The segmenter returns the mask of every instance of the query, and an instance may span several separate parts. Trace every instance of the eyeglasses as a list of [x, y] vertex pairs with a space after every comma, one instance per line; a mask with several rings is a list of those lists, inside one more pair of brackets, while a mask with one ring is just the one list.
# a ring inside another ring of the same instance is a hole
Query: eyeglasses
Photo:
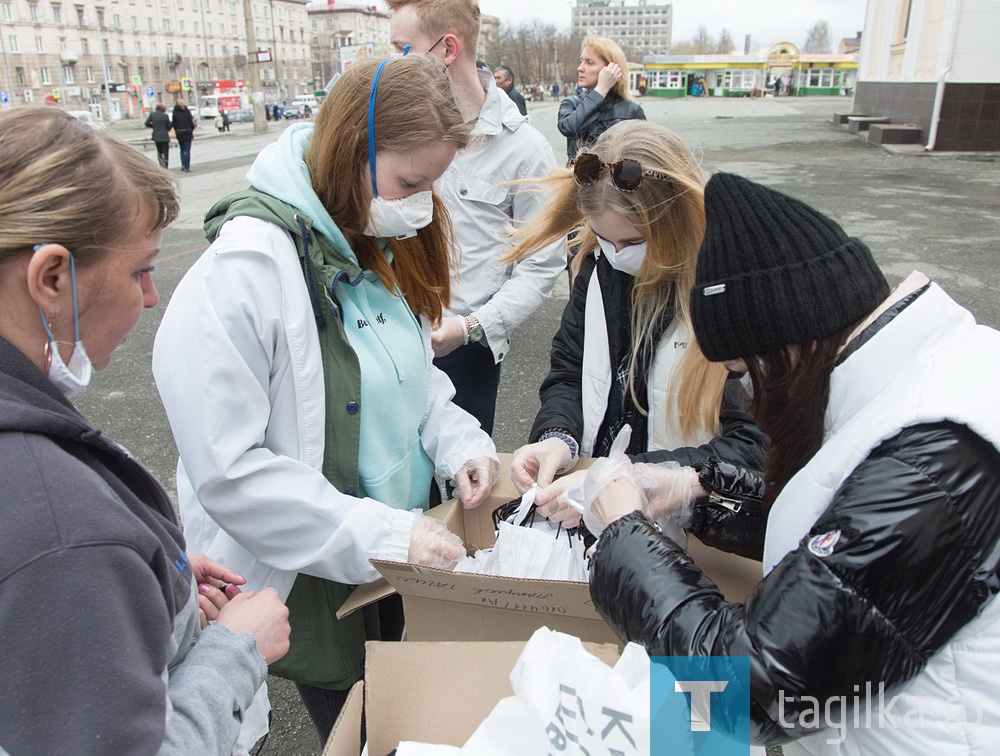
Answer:
[[577, 185], [588, 186], [595, 184], [600, 178], [605, 167], [609, 170], [612, 183], [620, 192], [634, 192], [641, 186], [644, 177], [667, 181], [671, 180], [670, 175], [650, 169], [644, 169], [638, 161], [631, 159], [623, 159], [613, 163], [603, 163], [598, 156], [591, 153], [582, 153], [573, 160], [573, 175]]

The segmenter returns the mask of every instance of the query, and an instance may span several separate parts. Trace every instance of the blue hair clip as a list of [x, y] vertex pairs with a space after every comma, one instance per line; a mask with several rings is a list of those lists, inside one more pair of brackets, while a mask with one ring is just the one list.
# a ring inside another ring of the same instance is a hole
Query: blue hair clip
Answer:
[[[369, 100], [368, 117], [367, 123], [368, 127], [369, 165], [370, 169], [372, 188], [374, 196], [378, 196], [376, 177], [376, 168], [374, 122], [374, 115], [377, 89], [381, 74], [383, 69], [392, 58], [390, 57], [382, 61], [379, 65], [374, 76]], [[406, 56], [410, 50], [411, 45], [406, 45], [403, 50], [402, 56]]]

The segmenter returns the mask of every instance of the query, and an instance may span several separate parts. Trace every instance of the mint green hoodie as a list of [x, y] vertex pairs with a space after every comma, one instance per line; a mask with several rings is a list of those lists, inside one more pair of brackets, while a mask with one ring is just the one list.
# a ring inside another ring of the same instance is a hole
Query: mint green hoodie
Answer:
[[[356, 275], [357, 257], [314, 192], [303, 157], [314, 127], [310, 124], [295, 124], [286, 129], [280, 138], [263, 149], [246, 176], [253, 187], [294, 207], [309, 218], [314, 229], [331, 241], [353, 270], [346, 278], [335, 274], [345, 268], [343, 259], [324, 259], [317, 267], [317, 280], [325, 283], [339, 304], [344, 331], [360, 365], [361, 386], [360, 415], [360, 445], [358, 454], [359, 496], [367, 496], [399, 509], [426, 507], [434, 466], [420, 442], [420, 427], [427, 405], [428, 349], [419, 323], [403, 298], [387, 289], [370, 270]], [[326, 428], [327, 444], [337, 443], [337, 428]], [[328, 370], [327, 353], [324, 349], [324, 370]], [[293, 221], [288, 230], [299, 234]]]

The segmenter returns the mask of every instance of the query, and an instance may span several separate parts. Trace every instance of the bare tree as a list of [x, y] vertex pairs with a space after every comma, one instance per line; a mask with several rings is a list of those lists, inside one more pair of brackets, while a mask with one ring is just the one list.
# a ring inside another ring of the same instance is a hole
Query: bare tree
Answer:
[[730, 54], [737, 48], [727, 29], [723, 29], [720, 33], [718, 44], [716, 50], [720, 54]]
[[691, 41], [697, 54], [710, 54], [714, 52], [716, 48], [715, 42], [704, 26], [699, 26], [698, 31]]
[[578, 64], [580, 37], [573, 38], [567, 33], [560, 32], [556, 26], [536, 20], [530, 23], [501, 26], [498, 42], [496, 49], [487, 51], [488, 63], [494, 67], [501, 64], [509, 66], [514, 70], [518, 85], [527, 87], [535, 83], [549, 85], [554, 81], [576, 82], [575, 70]]
[[806, 42], [803, 48], [803, 52], [810, 53], [831, 53], [830, 27], [827, 21], [819, 21], [808, 30]]

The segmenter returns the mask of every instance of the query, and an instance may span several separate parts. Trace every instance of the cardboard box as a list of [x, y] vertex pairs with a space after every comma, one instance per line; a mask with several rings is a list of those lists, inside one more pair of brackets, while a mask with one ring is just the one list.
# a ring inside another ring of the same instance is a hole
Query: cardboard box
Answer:
[[[589, 584], [554, 580], [536, 580], [457, 573], [396, 562], [371, 560], [385, 580], [357, 588], [338, 612], [338, 618], [396, 591], [403, 597], [408, 639], [416, 641], [496, 641], [527, 640], [535, 630], [542, 626], [577, 636], [586, 641], [621, 643], [613, 630], [600, 616], [591, 602]], [[501, 469], [498, 481], [487, 500], [479, 508], [467, 510], [455, 499], [428, 512], [445, 521], [449, 528], [462, 538], [470, 553], [493, 545], [495, 537], [492, 515], [493, 509], [519, 496], [508, 475], [512, 454], [501, 454]], [[746, 597], [762, 577], [760, 562], [714, 550], [691, 537], [688, 544], [688, 551], [699, 566], [720, 588], [728, 600], [739, 601]], [[593, 460], [581, 460], [577, 469], [588, 466]]]
[[[361, 749], [361, 711], [364, 698], [369, 756], [386, 756], [403, 740], [462, 746], [501, 699], [513, 695], [509, 676], [526, 642], [477, 643], [473, 642], [433, 643], [408, 642], [400, 643], [367, 642], [366, 648], [365, 679], [353, 687], [323, 751], [323, 756], [357, 756]], [[617, 661], [619, 654], [616, 645], [584, 643], [586, 649], [611, 666]]]

